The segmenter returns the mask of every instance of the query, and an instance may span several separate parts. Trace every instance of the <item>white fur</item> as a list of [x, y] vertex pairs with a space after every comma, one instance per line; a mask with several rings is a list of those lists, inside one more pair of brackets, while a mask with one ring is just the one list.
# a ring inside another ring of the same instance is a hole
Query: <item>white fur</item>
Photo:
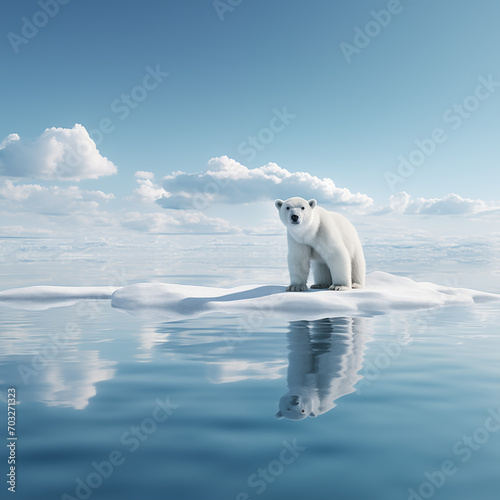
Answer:
[[364, 287], [366, 266], [362, 247], [357, 233], [353, 225], [343, 216], [335, 212], [331, 212], [319, 207], [314, 199], [307, 201], [299, 196], [284, 201], [276, 199], [275, 204], [279, 211], [280, 219], [287, 228], [288, 244], [288, 264], [290, 276], [290, 284], [286, 291], [306, 291], [309, 272], [312, 265], [315, 284], [311, 288], [328, 288], [332, 290], [345, 290]]

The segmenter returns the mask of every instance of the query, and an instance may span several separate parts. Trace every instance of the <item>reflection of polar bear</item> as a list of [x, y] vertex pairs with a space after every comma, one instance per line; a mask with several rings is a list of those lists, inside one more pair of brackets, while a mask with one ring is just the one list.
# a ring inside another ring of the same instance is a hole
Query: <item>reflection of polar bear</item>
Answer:
[[287, 228], [288, 240], [288, 264], [291, 284], [286, 291], [306, 291], [311, 260], [315, 284], [311, 288], [329, 288], [333, 290], [343, 290], [363, 287], [365, 282], [365, 261], [361, 244], [356, 231], [352, 224], [342, 215], [334, 212], [330, 212], [318, 206], [315, 199], [307, 201], [296, 196], [285, 201], [277, 199], [275, 204], [279, 211], [281, 220]]
[[363, 326], [363, 318], [356, 317], [352, 318], [343, 317], [311, 321], [291, 321], [288, 335], [289, 343], [288, 392], [280, 398], [278, 411], [276, 417], [300, 420], [309, 416], [314, 417], [335, 408], [335, 400], [344, 395], [354, 392], [354, 386], [362, 377], [357, 373], [362, 367], [364, 348], [366, 337]]

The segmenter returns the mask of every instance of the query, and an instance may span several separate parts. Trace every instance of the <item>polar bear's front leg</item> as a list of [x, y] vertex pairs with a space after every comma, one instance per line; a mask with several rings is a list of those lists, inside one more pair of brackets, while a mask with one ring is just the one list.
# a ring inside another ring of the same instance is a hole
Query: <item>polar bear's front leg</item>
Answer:
[[301, 244], [289, 237], [288, 248], [288, 264], [290, 279], [290, 285], [285, 290], [295, 292], [308, 290], [307, 284], [307, 280], [309, 273], [310, 266], [311, 248], [307, 245]]
[[332, 285], [332, 281], [330, 272], [329, 267], [324, 263], [313, 259], [312, 264], [312, 268], [314, 279], [314, 283], [311, 287], [311, 289], [328, 289]]

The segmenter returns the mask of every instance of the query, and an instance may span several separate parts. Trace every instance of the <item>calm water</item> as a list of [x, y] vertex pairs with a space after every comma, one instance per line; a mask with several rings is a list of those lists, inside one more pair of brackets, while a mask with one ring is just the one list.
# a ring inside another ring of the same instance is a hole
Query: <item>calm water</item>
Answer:
[[[37, 312], [0, 307], [2, 334], [1, 340], [2, 428], [6, 425], [5, 399], [8, 387], [15, 385], [20, 403], [17, 410], [18, 499], [58, 499], [62, 498], [210, 500], [260, 498], [378, 500], [417, 498], [498, 500], [500, 489], [500, 362], [500, 311], [490, 306], [352, 318], [335, 318], [287, 323], [268, 318], [206, 317], [175, 323], [150, 323], [110, 308], [109, 301], [87, 302]], [[7, 471], [5, 447], [2, 462], [3, 475]]]

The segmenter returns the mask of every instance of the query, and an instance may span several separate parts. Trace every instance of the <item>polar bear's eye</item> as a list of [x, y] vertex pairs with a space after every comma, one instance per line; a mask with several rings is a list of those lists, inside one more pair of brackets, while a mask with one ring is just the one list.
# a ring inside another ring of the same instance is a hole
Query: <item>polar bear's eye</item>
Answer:
[[301, 209], [304, 210], [305, 209], [302, 205]]
[[286, 209], [289, 210], [291, 208], [287, 206]]

